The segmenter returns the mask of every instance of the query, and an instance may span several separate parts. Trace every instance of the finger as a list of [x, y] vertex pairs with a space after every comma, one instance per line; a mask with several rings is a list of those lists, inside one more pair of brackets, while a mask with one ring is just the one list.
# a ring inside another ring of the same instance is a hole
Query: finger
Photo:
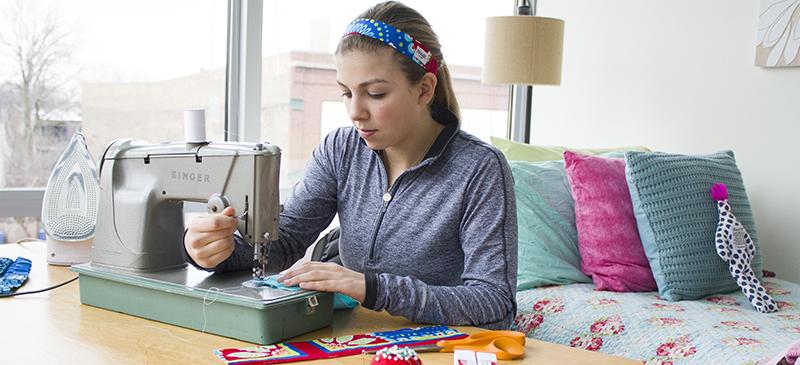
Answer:
[[326, 292], [334, 292], [338, 293], [343, 291], [344, 289], [341, 281], [332, 279], [331, 280], [327, 280], [309, 281], [300, 283], [299, 286], [301, 289], [308, 290], [312, 290]]
[[363, 303], [365, 296], [365, 285], [362, 277], [362, 280], [340, 279], [334, 279], [309, 281], [298, 284], [301, 289], [340, 293], [348, 296], [354, 299], [360, 303]]
[[285, 279], [283, 283], [288, 286], [292, 286], [297, 285], [303, 282], [324, 280], [333, 279], [341, 280], [346, 278], [345, 274], [336, 270], [331, 270], [330, 266], [314, 269], [298, 274], [291, 278]]
[[221, 230], [228, 229], [233, 225], [231, 221], [226, 224], [226, 220], [229, 220], [231, 218], [224, 217], [224, 219], [218, 219], [222, 217], [209, 216], [204, 217], [199, 217], [192, 221], [190, 225], [189, 229], [196, 232], [211, 232]]
[[208, 258], [216, 254], [232, 249], [234, 245], [232, 238], [227, 238], [225, 239], [215, 240], [200, 248], [195, 250], [195, 254], [194, 256], [201, 259]]
[[277, 279], [278, 282], [282, 282], [307, 271], [307, 266], [308, 262], [304, 262], [300, 263], [297, 263], [289, 268], [277, 274], [279, 275]]
[[221, 212], [224, 215], [229, 217], [233, 217], [235, 214], [235, 209], [231, 206], [227, 207]]
[[311, 271], [304, 272], [296, 275], [283, 281], [284, 285], [289, 286], [294, 286], [304, 282], [320, 280], [329, 279], [333, 277], [328, 272], [317, 270], [313, 270]]
[[211, 256], [204, 260], [203, 260], [206, 264], [205, 268], [213, 268], [217, 266], [228, 258], [232, 254], [233, 250], [233, 245], [229, 249], [215, 254]]
[[[298, 266], [298, 268], [305, 271], [314, 270], [336, 270], [337, 268], [341, 268], [341, 266], [337, 264], [333, 263], [313, 261], [307, 261]], [[289, 269], [283, 272], [289, 272]]]
[[302, 258], [293, 264], [288, 270], [292, 270], [307, 262], [308, 262], [305, 257], [303, 258]]
[[283, 272], [279, 273], [280, 276], [277, 280], [280, 282], [284, 282], [299, 275], [306, 273], [313, 270], [330, 270], [330, 265], [339, 266], [334, 264], [329, 263], [311, 262], [305, 262], [299, 265], [291, 267]]
[[213, 242], [221, 240], [226, 240], [230, 239], [232, 242], [233, 234], [233, 230], [229, 230], [225, 231], [201, 232], [188, 232], [186, 238], [187, 248], [197, 252]]
[[193, 230], [200, 232], [210, 232], [235, 228], [237, 223], [237, 219], [220, 214], [214, 214], [199, 217], [194, 220], [193, 221], [190, 226]]
[[232, 239], [234, 230], [233, 229], [229, 230], [225, 230], [209, 232], [193, 232], [189, 239], [191, 239], [190, 244], [191, 248], [196, 250], [200, 250], [204, 247], [216, 241]]

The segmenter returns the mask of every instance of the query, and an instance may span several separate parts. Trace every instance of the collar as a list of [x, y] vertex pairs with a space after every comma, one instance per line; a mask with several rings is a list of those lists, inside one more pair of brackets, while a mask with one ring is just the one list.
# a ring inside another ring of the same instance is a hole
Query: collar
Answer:
[[[445, 127], [439, 134], [420, 164], [421, 165], [425, 164], [430, 158], [439, 156], [449, 144], [451, 140], [455, 137], [460, 128], [460, 124], [457, 116], [451, 110], [438, 106], [431, 106], [431, 117], [437, 122], [445, 126]], [[360, 143], [362, 143], [366, 148], [367, 144], [363, 139], [358, 138]], [[383, 151], [373, 150], [374, 153], [379, 154]]]
[[438, 157], [443, 151], [457, 133], [459, 129], [459, 121], [457, 116], [453, 112], [448, 109], [436, 106], [431, 106], [431, 117], [439, 123], [446, 127], [441, 131], [426, 155], [423, 159], [424, 161], [432, 157]]

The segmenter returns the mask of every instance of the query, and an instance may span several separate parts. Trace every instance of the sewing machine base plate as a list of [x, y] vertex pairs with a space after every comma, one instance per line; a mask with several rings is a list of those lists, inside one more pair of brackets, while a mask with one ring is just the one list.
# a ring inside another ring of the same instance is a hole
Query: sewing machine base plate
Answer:
[[240, 284], [251, 278], [250, 272], [238, 272], [219, 274], [212, 274], [189, 267], [152, 273], [135, 274], [114, 269], [83, 264], [73, 266], [71, 270], [79, 274], [81, 303], [85, 304], [245, 341], [264, 345], [274, 343], [327, 326], [331, 323], [333, 294], [308, 291], [293, 292], [269, 288], [247, 288]]

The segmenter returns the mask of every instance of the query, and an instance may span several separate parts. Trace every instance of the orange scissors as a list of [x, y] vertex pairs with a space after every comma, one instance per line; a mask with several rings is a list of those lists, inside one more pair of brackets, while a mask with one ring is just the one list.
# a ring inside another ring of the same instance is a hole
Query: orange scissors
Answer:
[[454, 340], [442, 340], [437, 342], [436, 346], [430, 346], [414, 347], [413, 349], [418, 352], [438, 351], [441, 352], [452, 352], [457, 349], [468, 350], [478, 352], [486, 352], [496, 354], [498, 360], [510, 360], [522, 358], [524, 355], [524, 347], [526, 340], [525, 334], [521, 332], [504, 330], [495, 330], [493, 331], [485, 331], [470, 335], [465, 338]]

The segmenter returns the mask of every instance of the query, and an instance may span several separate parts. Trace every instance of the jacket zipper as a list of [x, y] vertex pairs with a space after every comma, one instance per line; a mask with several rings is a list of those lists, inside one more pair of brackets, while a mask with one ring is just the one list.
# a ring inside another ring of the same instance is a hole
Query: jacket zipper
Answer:
[[387, 208], [392, 199], [393, 199], [399, 185], [399, 184], [406, 173], [400, 175], [389, 189], [383, 194], [382, 198], [384, 202], [377, 221], [376, 224], [370, 246], [368, 260], [371, 261], [374, 259], [374, 254], [377, 238], [378, 232], [380, 227]]
[[[368, 262], [371, 262], [374, 258], [374, 254], [378, 232], [387, 208], [391, 200], [393, 200], [398, 186], [402, 179], [409, 171], [405, 171], [396, 180], [393, 185], [389, 187], [382, 197], [384, 202], [374, 229], [373, 235], [369, 251]], [[457, 133], [457, 131], [451, 135], [445, 143], [443, 149], [448, 146]], [[384, 171], [386, 175], [388, 181], [388, 172]]]

